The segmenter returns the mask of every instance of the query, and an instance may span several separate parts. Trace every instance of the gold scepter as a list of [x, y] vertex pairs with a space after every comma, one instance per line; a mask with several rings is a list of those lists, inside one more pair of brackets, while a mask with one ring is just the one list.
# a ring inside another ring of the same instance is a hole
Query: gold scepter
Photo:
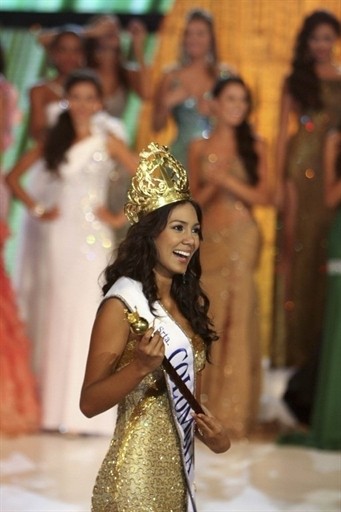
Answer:
[[[184, 382], [168, 359], [164, 356], [162, 363], [162, 366], [171, 379], [177, 387], [183, 396], [187, 401], [196, 414], [200, 413], [205, 414], [205, 413], [200, 404], [197, 400]], [[139, 336], [143, 336], [149, 327], [148, 321], [144, 318], [139, 316], [137, 310], [134, 312], [130, 312], [125, 309], [126, 317], [129, 323], [131, 332]]]

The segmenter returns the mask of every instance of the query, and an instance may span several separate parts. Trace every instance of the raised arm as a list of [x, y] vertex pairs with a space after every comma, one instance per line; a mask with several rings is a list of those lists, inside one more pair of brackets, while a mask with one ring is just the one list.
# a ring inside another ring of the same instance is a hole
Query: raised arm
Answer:
[[29, 132], [32, 137], [33, 138], [38, 141], [42, 141], [45, 133], [47, 123], [45, 110], [46, 106], [44, 95], [44, 86], [41, 84], [32, 87], [29, 94], [30, 100]]
[[145, 42], [147, 34], [144, 24], [137, 20], [132, 20], [128, 27], [128, 29], [131, 35], [132, 45], [134, 56], [136, 60], [136, 64], [130, 65], [128, 63], [127, 73], [129, 85], [138, 95], [142, 100], [149, 100], [152, 96], [151, 68], [145, 63]]
[[93, 327], [87, 363], [80, 401], [80, 408], [85, 416], [92, 417], [111, 408], [118, 403], [138, 385], [143, 379], [147, 375], [161, 365], [164, 354], [164, 345], [161, 337], [157, 332], [152, 337], [152, 328], [148, 330], [142, 338], [137, 342], [133, 360], [121, 369], [117, 370], [118, 361], [123, 352], [129, 337], [129, 324], [125, 317], [125, 308], [121, 301], [115, 298], [110, 298], [104, 302], [99, 310]]
[[190, 95], [187, 90], [183, 85], [175, 71], [169, 71], [163, 75], [157, 87], [154, 99], [152, 118], [152, 124], [153, 130], [158, 131], [162, 130], [166, 126], [168, 118], [173, 107], [182, 102]]
[[126, 143], [118, 137], [110, 133], [107, 140], [107, 146], [110, 156], [114, 159], [119, 161], [122, 165], [131, 175], [135, 174], [139, 161], [138, 155], [130, 149]]

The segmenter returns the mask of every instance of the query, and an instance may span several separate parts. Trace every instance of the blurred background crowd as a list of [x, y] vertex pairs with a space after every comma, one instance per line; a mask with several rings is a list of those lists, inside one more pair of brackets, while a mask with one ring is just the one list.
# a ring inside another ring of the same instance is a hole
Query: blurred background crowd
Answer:
[[[211, 314], [220, 338], [212, 350], [212, 363], [204, 370], [201, 400], [225, 423], [234, 439], [252, 436], [264, 425], [273, 424], [278, 441], [337, 450], [341, 447], [340, 361], [341, 199], [341, 91], [340, 0], [298, 0], [289, 2], [210, 0], [166, 0], [141, 3], [139, 13], [127, 2], [77, 16], [62, 11], [46, 17], [21, 28], [8, 12], [0, 26], [1, 60], [0, 78], [1, 194], [1, 243], [3, 254], [1, 273], [1, 432], [8, 435], [39, 431], [112, 434], [115, 414], [106, 414], [89, 421], [77, 410], [92, 322], [100, 300], [99, 276], [127, 227], [123, 213], [126, 190], [137, 163], [139, 152], [153, 140], [167, 145], [188, 170], [191, 191], [204, 210], [202, 258], [203, 284], [211, 300]], [[280, 399], [286, 415], [266, 399], [275, 383], [268, 377], [282, 371], [284, 376]]]

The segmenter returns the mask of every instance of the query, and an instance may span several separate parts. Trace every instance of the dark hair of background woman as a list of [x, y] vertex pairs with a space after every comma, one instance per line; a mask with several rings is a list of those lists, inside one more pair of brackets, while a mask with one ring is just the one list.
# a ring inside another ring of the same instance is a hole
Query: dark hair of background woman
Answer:
[[[58, 168], [61, 163], [65, 161], [65, 155], [67, 151], [71, 146], [75, 139], [76, 134], [69, 111], [65, 110], [60, 115], [56, 123], [47, 133], [46, 140], [43, 151], [43, 155], [47, 164], [47, 171], [58, 172]], [[93, 70], [87, 69], [82, 69], [72, 72], [67, 78], [64, 85], [64, 90], [66, 94], [70, 92], [74, 86], [80, 83], [91, 83], [94, 87], [100, 99], [103, 95], [101, 83], [97, 75]]]
[[[99, 38], [90, 37], [86, 37], [84, 44], [87, 66], [95, 70], [98, 68], [98, 63], [96, 57], [96, 52], [100, 49], [101, 45]], [[116, 50], [117, 67], [111, 71], [117, 74], [119, 80], [119, 84], [125, 88], [125, 89], [129, 89], [129, 83], [126, 69], [124, 65], [125, 59], [122, 53], [122, 49], [120, 44]], [[110, 19], [114, 19], [120, 29], [121, 27], [120, 21], [118, 17], [114, 15], [110, 15]], [[102, 18], [102, 15], [92, 17], [90, 20], [93, 23]]]
[[341, 32], [340, 21], [331, 13], [324, 10], [317, 10], [305, 18], [301, 29], [297, 36], [295, 48], [292, 63], [292, 71], [288, 78], [288, 88], [290, 93], [302, 110], [307, 109], [317, 110], [323, 108], [323, 104], [321, 96], [321, 85], [314, 66], [314, 61], [309, 51], [309, 40], [317, 27], [323, 24], [327, 24], [334, 30], [336, 35], [339, 36]]
[[212, 95], [214, 98], [218, 98], [223, 90], [231, 84], [240, 84], [245, 90], [249, 107], [246, 117], [240, 125], [236, 127], [235, 131], [236, 135], [238, 153], [243, 161], [248, 175], [249, 181], [253, 186], [258, 182], [259, 178], [257, 171], [258, 161], [259, 160], [258, 155], [255, 149], [255, 143], [256, 139], [248, 119], [252, 109], [252, 101], [251, 92], [243, 80], [239, 77], [233, 76], [234, 77], [221, 78], [217, 81], [212, 91]]
[[74, 24], [67, 24], [58, 28], [56, 34], [53, 38], [49, 46], [49, 50], [53, 51], [57, 49], [64, 37], [71, 36], [75, 38], [83, 45], [82, 27]]
[[[166, 226], [170, 212], [177, 206], [189, 202], [195, 208], [200, 225], [202, 221], [202, 213], [200, 207], [194, 201], [179, 201], [160, 208], [142, 217], [140, 221], [130, 227], [125, 239], [121, 243], [114, 261], [104, 270], [105, 283], [102, 288], [104, 296], [120, 276], [124, 276], [133, 279], [142, 283], [143, 292], [148, 301], [149, 306], [152, 311], [154, 302], [159, 300], [154, 271], [157, 261], [157, 253], [154, 240], [163, 230]], [[171, 293], [181, 312], [191, 325], [194, 332], [202, 338], [206, 345], [206, 351], [208, 355], [210, 344], [218, 338], [211, 325], [208, 315], [209, 302], [208, 298], [201, 288], [200, 283], [201, 269], [199, 248], [194, 254], [189, 264], [185, 275], [175, 275], [172, 282]]]

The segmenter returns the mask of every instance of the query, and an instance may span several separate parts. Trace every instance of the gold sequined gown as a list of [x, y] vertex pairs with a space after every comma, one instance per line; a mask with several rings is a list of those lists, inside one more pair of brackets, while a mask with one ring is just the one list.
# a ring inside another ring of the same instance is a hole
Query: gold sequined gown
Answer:
[[[220, 339], [213, 344], [212, 357], [212, 364], [207, 364], [203, 373], [202, 396], [203, 404], [207, 399], [207, 406], [226, 426], [233, 437], [241, 437], [248, 433], [256, 418], [259, 397], [260, 373], [259, 325], [257, 313], [258, 302], [254, 276], [260, 248], [260, 236], [258, 228], [250, 210], [231, 193], [221, 190], [204, 209], [204, 240], [201, 247], [201, 257], [203, 272], [203, 285], [211, 301], [211, 313], [215, 327]], [[243, 181], [247, 181], [246, 172], [241, 161], [237, 159], [231, 164], [229, 172]]]
[[[189, 511], [186, 481], [182, 459], [180, 442], [172, 412], [163, 370], [158, 369], [151, 374], [145, 377], [141, 383], [119, 403], [115, 432], [108, 451], [100, 468], [93, 491], [92, 504], [92, 512], [185, 512]], [[192, 342], [196, 372], [201, 371], [205, 363], [205, 352], [202, 340], [194, 335]], [[136, 340], [131, 336], [122, 355], [116, 372], [132, 361]]]
[[[290, 263], [290, 273], [286, 274], [286, 279], [290, 278], [291, 284], [289, 296], [284, 296], [285, 278], [276, 276], [275, 288], [274, 333], [272, 345], [272, 361], [275, 366], [290, 365], [299, 366], [305, 363], [314, 352], [321, 339], [325, 298], [326, 276], [326, 244], [328, 231], [332, 217], [324, 202], [323, 195], [323, 147], [325, 136], [329, 128], [337, 126], [341, 121], [341, 80], [325, 80], [321, 82], [325, 108], [321, 111], [303, 113], [300, 117], [300, 127], [290, 141], [287, 153], [286, 174], [293, 183], [297, 194], [292, 256]], [[279, 221], [278, 241], [279, 261], [281, 258], [283, 228]]]

